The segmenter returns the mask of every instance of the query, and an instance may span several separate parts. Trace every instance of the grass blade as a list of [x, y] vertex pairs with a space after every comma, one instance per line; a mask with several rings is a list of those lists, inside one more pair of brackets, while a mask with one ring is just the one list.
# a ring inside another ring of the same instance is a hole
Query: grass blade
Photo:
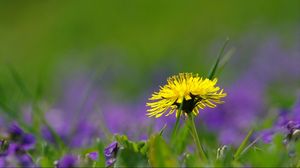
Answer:
[[164, 131], [167, 126], [167, 124], [164, 124], [163, 128], [160, 130], [159, 134], [161, 137]]
[[241, 153], [240, 152], [240, 156], [247, 152], [250, 148], [254, 146], [256, 143], [257, 142], [261, 139], [261, 136], [258, 137], [246, 147], [245, 147]]
[[244, 139], [240, 146], [239, 147], [234, 155], [234, 160], [238, 159], [244, 148], [246, 147], [247, 143], [249, 140], [253, 132], [253, 129], [249, 131], [247, 135]]
[[227, 38], [223, 45], [223, 46], [220, 51], [217, 57], [217, 59], [215, 63], [212, 67], [208, 76], [209, 79], [213, 79], [214, 78], [219, 65], [221, 59], [224, 54], [224, 51], [229, 41], [229, 39]]
[[224, 68], [227, 64], [229, 60], [230, 60], [233, 55], [235, 51], [235, 49], [231, 48], [230, 50], [226, 52], [220, 61], [218, 68], [216, 72], [216, 76], [219, 76], [221, 72], [222, 72]]

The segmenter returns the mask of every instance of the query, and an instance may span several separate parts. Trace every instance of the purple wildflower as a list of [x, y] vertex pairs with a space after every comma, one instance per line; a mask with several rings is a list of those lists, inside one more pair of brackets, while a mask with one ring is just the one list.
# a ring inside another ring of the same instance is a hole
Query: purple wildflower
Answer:
[[41, 131], [43, 138], [47, 141], [55, 144], [56, 140], [55, 142], [55, 139], [52, 134], [50, 130], [45, 126], [44, 125], [41, 129]]
[[23, 131], [16, 122], [14, 122], [9, 126], [8, 131], [9, 134], [11, 139], [17, 141], [15, 140], [20, 140], [24, 133]]
[[35, 167], [35, 165], [31, 157], [28, 153], [28, 150], [33, 148], [35, 144], [35, 139], [33, 135], [24, 132], [15, 121], [14, 123], [10, 125], [7, 131], [8, 133], [8, 140], [1, 139], [0, 143], [1, 147], [0, 162], [1, 167]]
[[56, 167], [57, 168], [73, 168], [79, 165], [76, 164], [78, 164], [77, 161], [78, 163], [77, 157], [76, 157], [72, 155], [66, 155], [63, 157], [57, 162]]
[[24, 149], [26, 150], [31, 149], [34, 147], [35, 143], [35, 137], [31, 134], [25, 133], [19, 126], [16, 122], [15, 122], [11, 124], [8, 129], [9, 136], [12, 142], [14, 142], [20, 145]]
[[92, 160], [95, 161], [97, 161], [99, 157], [99, 153], [97, 152], [91, 152], [87, 154], [87, 157]]
[[272, 129], [269, 129], [265, 130], [261, 132], [260, 133], [261, 138], [264, 143], [271, 143], [273, 139], [273, 137], [275, 133], [276, 132]]
[[272, 128], [265, 130], [259, 133], [264, 143], [269, 143], [271, 142], [274, 135], [280, 133], [280, 134], [284, 134], [286, 136], [285, 141], [287, 143], [293, 140], [297, 141], [296, 140], [300, 137], [300, 120], [298, 117], [300, 101], [300, 93], [293, 109], [289, 111], [285, 110], [281, 111], [282, 112], [278, 115], [277, 119]]
[[23, 167], [35, 167], [34, 163], [31, 157], [27, 154], [23, 154], [18, 156], [17, 157], [19, 161], [19, 164]]
[[294, 141], [298, 140], [300, 131], [300, 121], [290, 121], [286, 124], [286, 128], [288, 132], [288, 134], [286, 135], [286, 139], [287, 141], [296, 140]]
[[[82, 147], [91, 144], [93, 139], [100, 136], [101, 134], [99, 127], [100, 119], [96, 106], [99, 101], [100, 94], [97, 88], [92, 85], [92, 80], [88, 78], [88, 75], [77, 75], [72, 78], [65, 78], [63, 83], [62, 94], [55, 107], [46, 112], [45, 117], [48, 122], [53, 129], [60, 137], [65, 143], [71, 147]], [[49, 141], [55, 144], [55, 139], [52, 134], [50, 130], [46, 127], [42, 127], [41, 131], [44, 138]], [[68, 122], [64, 121], [67, 117]]]
[[33, 148], [35, 144], [35, 140], [36, 141], [34, 136], [31, 134], [26, 133], [25, 135], [24, 133], [21, 143], [24, 149], [28, 150]]
[[[229, 144], [238, 145], [242, 140], [253, 125], [261, 121], [266, 115], [267, 108], [266, 91], [272, 83], [281, 84], [282, 81], [287, 82], [297, 81], [299, 74], [295, 73], [300, 71], [300, 59], [297, 47], [287, 50], [283, 48], [279, 40], [275, 38], [271, 38], [257, 45], [257, 43], [241, 42], [240, 45], [243, 45], [237, 51], [237, 55], [245, 55], [245, 57], [232, 57], [235, 58], [228, 63], [233, 65], [227, 68], [239, 66], [244, 67], [248, 67], [242, 71], [239, 71], [240, 78], [229, 87], [225, 89], [228, 95], [225, 99], [225, 104], [218, 107], [219, 108], [204, 110], [202, 118], [210, 130], [216, 131], [219, 135], [219, 140], [224, 144]], [[271, 134], [266, 132], [264, 137], [267, 142], [271, 135]], [[277, 68], [279, 67], [287, 67], [285, 68]], [[253, 48], [257, 48], [254, 51]]]
[[[245, 76], [245, 79], [238, 80], [231, 88], [225, 89], [228, 95], [225, 99], [225, 104], [221, 105], [217, 108], [204, 110], [202, 114], [202, 117], [209, 129], [219, 133], [219, 139], [222, 144], [230, 144], [237, 145], [241, 142], [252, 124], [259, 119], [258, 117], [263, 108], [263, 86], [257, 82], [249, 80]], [[251, 87], [244, 89], [244, 85], [250, 85]]]
[[10, 143], [7, 149], [6, 150], [0, 157], [1, 164], [3, 164], [2, 168], [3, 167], [34, 167], [36, 166], [33, 161], [31, 157], [23, 147], [22, 145], [14, 143]]
[[116, 158], [118, 150], [119, 149], [118, 144], [117, 142], [114, 142], [112, 143], [108, 146], [105, 148], [104, 152], [106, 160], [106, 166], [108, 167], [112, 165], [116, 162]]
[[[102, 108], [103, 114], [104, 119], [105, 117], [105, 123], [108, 129], [114, 134], [119, 133], [128, 135], [130, 138], [135, 139], [135, 138], [139, 139], [146, 136], [144, 129], [145, 131], [150, 124], [151, 126], [150, 121], [145, 114], [146, 107], [140, 107], [138, 102], [130, 104], [124, 104], [120, 102], [115, 102], [111, 103], [105, 103]], [[140, 103], [143, 105], [145, 104]], [[139, 128], [138, 130], [136, 129]], [[141, 132], [138, 131], [140, 130]]]

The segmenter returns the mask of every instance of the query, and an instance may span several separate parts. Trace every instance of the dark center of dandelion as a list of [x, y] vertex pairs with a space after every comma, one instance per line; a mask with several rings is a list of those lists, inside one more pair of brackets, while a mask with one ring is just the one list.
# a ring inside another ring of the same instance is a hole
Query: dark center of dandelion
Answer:
[[[187, 100], [183, 99], [182, 105], [182, 109], [181, 110], [187, 113], [188, 113], [192, 112], [195, 107], [199, 101], [203, 100], [202, 99], [201, 97], [190, 94], [191, 98], [192, 99]], [[181, 104], [176, 102], [174, 104], [176, 105], [178, 109], [180, 108]]]

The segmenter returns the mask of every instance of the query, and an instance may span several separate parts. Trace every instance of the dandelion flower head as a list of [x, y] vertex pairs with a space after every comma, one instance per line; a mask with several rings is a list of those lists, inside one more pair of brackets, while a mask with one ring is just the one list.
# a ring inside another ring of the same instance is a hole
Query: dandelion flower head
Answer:
[[214, 108], [218, 104], [224, 103], [221, 99], [228, 95], [222, 91], [224, 90], [216, 86], [217, 80], [216, 78], [212, 80], [205, 78], [205, 79], [198, 76], [198, 74], [186, 73], [180, 73], [180, 74], [168, 78], [166, 85], [160, 87], [159, 91], [153, 93], [151, 98], [148, 99], [152, 102], [147, 103], [147, 106], [151, 108], [147, 110], [147, 114], [150, 118], [154, 116], [157, 118], [165, 114], [167, 117], [175, 112], [178, 117], [180, 109], [186, 114], [193, 113], [194, 115], [198, 115], [200, 109], [204, 109], [206, 107]]

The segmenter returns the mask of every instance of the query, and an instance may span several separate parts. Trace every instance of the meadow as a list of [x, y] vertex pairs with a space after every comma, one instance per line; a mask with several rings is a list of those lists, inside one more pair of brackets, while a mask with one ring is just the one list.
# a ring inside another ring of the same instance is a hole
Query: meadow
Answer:
[[200, 1], [183, 2], [179, 1], [100, 1], [77, 1], [56, 3], [51, 1], [13, 2], [0, 2], [0, 167], [55, 167], [59, 168], [72, 167], [300, 167], [300, 13], [298, 9], [300, 2], [296, 0], [284, 1], [220, 1], [216, 2]]

